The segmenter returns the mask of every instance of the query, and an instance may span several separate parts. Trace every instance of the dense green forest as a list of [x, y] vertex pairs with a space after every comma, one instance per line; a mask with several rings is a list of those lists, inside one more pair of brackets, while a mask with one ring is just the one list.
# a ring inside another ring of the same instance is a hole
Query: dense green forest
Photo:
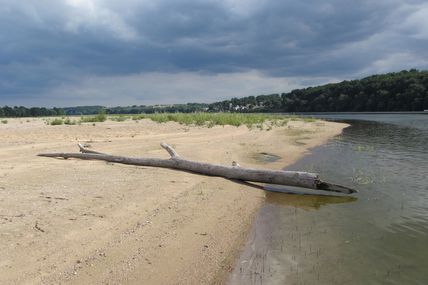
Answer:
[[288, 93], [252, 96], [221, 101], [209, 104], [195, 103], [165, 105], [139, 106], [118, 107], [106, 108], [102, 106], [85, 106], [61, 108], [15, 107], [6, 106], [0, 109], [0, 117], [26, 117], [68, 115], [83, 115], [96, 114], [100, 109], [104, 109], [108, 114], [129, 114], [175, 112], [181, 112], [185, 113], [205, 111], [212, 112], [346, 112], [376, 111], [380, 112], [391, 111], [422, 111], [428, 109], [428, 71], [413, 70], [371, 76], [361, 79], [294, 90]]
[[411, 70], [381, 75], [374, 75], [360, 80], [344, 81], [340, 83], [330, 84], [302, 89], [294, 90], [288, 93], [254, 96], [233, 99], [214, 103], [209, 106], [209, 111], [229, 111], [252, 112], [344, 112], [379, 111], [377, 112], [392, 111], [422, 111], [428, 108], [428, 71]]

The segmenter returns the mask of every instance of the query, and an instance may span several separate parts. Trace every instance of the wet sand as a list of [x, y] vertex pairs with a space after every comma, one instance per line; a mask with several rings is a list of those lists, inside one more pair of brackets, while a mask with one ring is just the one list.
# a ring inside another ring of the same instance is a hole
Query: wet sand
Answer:
[[[319, 145], [340, 132], [347, 125], [320, 121], [312, 122], [292, 121], [287, 126], [266, 130], [250, 130], [246, 127], [218, 126], [211, 128], [183, 126], [173, 122], [160, 124], [148, 120], [117, 122], [109, 121], [95, 124], [49, 126], [41, 119], [8, 119], [8, 124], [0, 124], [0, 284], [220, 284], [231, 269], [237, 253], [244, 242], [255, 213], [265, 198], [264, 192], [219, 178], [202, 176], [166, 169], [120, 165], [96, 161], [67, 160], [36, 157], [42, 152], [77, 151], [76, 142], [86, 143], [95, 150], [119, 155], [136, 156], [169, 157], [159, 145], [160, 141], [170, 143], [181, 156], [189, 159], [230, 165], [233, 160], [242, 166], [279, 169], [296, 161], [312, 147]], [[276, 159], [259, 159], [267, 154]]]

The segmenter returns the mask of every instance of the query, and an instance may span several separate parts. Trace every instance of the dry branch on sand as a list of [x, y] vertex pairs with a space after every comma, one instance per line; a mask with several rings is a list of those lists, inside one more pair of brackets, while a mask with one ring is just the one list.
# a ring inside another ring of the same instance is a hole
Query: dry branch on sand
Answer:
[[150, 158], [136, 158], [111, 155], [91, 150], [89, 150], [80, 144], [79, 145], [81, 153], [46, 153], [38, 154], [38, 156], [69, 159], [67, 158], [73, 158], [91, 160], [99, 160], [116, 163], [132, 165], [158, 167], [179, 170], [204, 175], [221, 177], [246, 185], [258, 188], [263, 188], [259, 185], [250, 183], [255, 182], [282, 185], [291, 186], [349, 194], [357, 192], [356, 190], [342, 186], [326, 182], [320, 180], [318, 174], [305, 172], [293, 171], [254, 169], [241, 167], [237, 165], [231, 166], [220, 165], [194, 161], [181, 158], [171, 146], [165, 143], [160, 144], [170, 155], [170, 159]]

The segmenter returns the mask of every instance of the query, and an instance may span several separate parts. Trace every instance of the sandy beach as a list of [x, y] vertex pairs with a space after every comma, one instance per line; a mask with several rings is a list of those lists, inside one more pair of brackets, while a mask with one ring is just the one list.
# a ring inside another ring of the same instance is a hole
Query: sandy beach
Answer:
[[[158, 157], [168, 158], [168, 154], [159, 145], [160, 141], [170, 143], [181, 156], [189, 159], [229, 165], [235, 160], [242, 166], [275, 169], [280, 169], [302, 157], [312, 147], [319, 145], [339, 133], [346, 125], [337, 123], [318, 121], [313, 122], [291, 121], [288, 125], [267, 130], [249, 129], [243, 126], [190, 127], [171, 122], [160, 124], [148, 120], [116, 122], [110, 121], [93, 124], [49, 126], [42, 119], [25, 118], [21, 119], [8, 119], [8, 123], [0, 125], [0, 284], [221, 284], [230, 270], [249, 229], [256, 211], [264, 199], [264, 192], [219, 178], [201, 176], [167, 169], [121, 165], [96, 161], [68, 160], [37, 157], [37, 153], [68, 151], [77, 152], [77, 142], [83, 142], [95, 150], [119, 155]], [[275, 161], [264, 160], [264, 152], [281, 158]]]

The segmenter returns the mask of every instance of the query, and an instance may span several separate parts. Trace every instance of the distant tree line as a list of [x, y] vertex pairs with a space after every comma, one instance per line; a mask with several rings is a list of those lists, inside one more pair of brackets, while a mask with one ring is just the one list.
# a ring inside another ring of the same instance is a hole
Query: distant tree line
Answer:
[[422, 111], [428, 108], [428, 71], [420, 71], [413, 69], [412, 70], [386, 74], [382, 75], [374, 75], [360, 80], [344, 81], [340, 83], [332, 84], [328, 84], [316, 87], [294, 90], [288, 93], [253, 96], [232, 99], [214, 103], [209, 106], [210, 111], [262, 112], [338, 112], [351, 111], [355, 112], [364, 111]]
[[125, 107], [119, 107], [107, 108], [106, 111], [109, 114], [139, 114], [144, 113], [148, 114], [155, 113], [173, 113], [178, 112], [185, 113], [202, 112], [208, 110], [209, 104], [199, 103], [188, 103], [186, 104], [159, 105], [148, 105], [150, 106], [142, 105], [138, 106], [136, 105]]
[[52, 116], [61, 116], [68, 115], [66, 116], [81, 115], [89, 115], [98, 114], [102, 110], [107, 114], [119, 114], [164, 113], [162, 112], [168, 113], [177, 112], [188, 113], [206, 111], [208, 110], [208, 104], [194, 103], [188, 103], [186, 104], [160, 105], [154, 105], [148, 106], [142, 105], [138, 106], [136, 105], [124, 107], [117, 107], [107, 108], [103, 106], [83, 106], [59, 108], [41, 108], [37, 107], [27, 108], [22, 106], [8, 107], [10, 106], [0, 107], [0, 117], [29, 117]]
[[0, 117], [25, 117], [97, 114], [101, 109], [108, 114], [172, 113], [177, 112], [189, 113], [194, 112], [310, 112], [381, 111], [422, 111], [428, 109], [428, 71], [420, 71], [413, 69], [412, 70], [367, 77], [360, 80], [345, 81], [338, 83], [294, 90], [288, 93], [252, 96], [221, 101], [209, 104], [195, 103], [164, 105], [136, 105], [123, 107], [83, 106], [63, 108], [42, 108], [10, 107], [6, 106], [0, 109]]
[[109, 108], [101, 106], [85, 106], [71, 107], [63, 108], [66, 115], [89, 115], [96, 114], [102, 109], [108, 114], [136, 114], [167, 113], [172, 113], [176, 112], [187, 113], [208, 111], [209, 107], [209, 104], [199, 103], [189, 103], [185, 104], [158, 105], [137, 105], [129, 106], [109, 107]]
[[65, 114], [68, 115], [91, 115], [96, 114], [101, 110], [106, 108], [102, 106], [77, 106], [75, 107], [67, 107], [63, 108]]
[[64, 110], [60, 108], [52, 108], [36, 107], [28, 108], [21, 106], [13, 106], [15, 107], [3, 106], [5, 107], [0, 107], [0, 117], [30, 117], [53, 116], [61, 116], [65, 114]]

